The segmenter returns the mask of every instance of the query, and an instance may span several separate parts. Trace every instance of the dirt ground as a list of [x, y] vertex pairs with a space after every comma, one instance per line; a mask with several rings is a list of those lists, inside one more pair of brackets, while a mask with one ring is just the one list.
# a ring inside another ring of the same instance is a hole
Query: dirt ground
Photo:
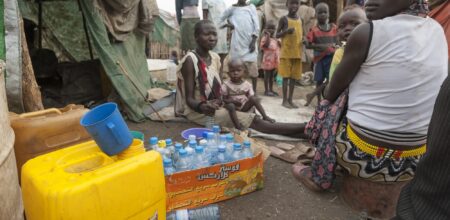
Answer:
[[[264, 189], [250, 194], [219, 203], [221, 215], [221, 219], [228, 220], [253, 219], [257, 220], [262, 219], [322, 219], [326, 220], [330, 219], [343, 220], [361, 219], [359, 214], [347, 207], [338, 195], [339, 181], [335, 189], [328, 192], [318, 194], [309, 191], [293, 178], [290, 171], [291, 165], [275, 158], [271, 157], [265, 163], [264, 167], [265, 183]], [[165, 128], [163, 124], [159, 122], [148, 121], [140, 124], [129, 122], [130, 129], [140, 131], [144, 133], [146, 138], [153, 136], [157, 136], [161, 138], [172, 138], [176, 141], [182, 141], [180, 134], [182, 130], [198, 126], [189, 122], [177, 123], [172, 122], [166, 123], [169, 128]], [[297, 87], [295, 97], [304, 97], [305, 93], [311, 91], [312, 87]], [[260, 82], [258, 88], [258, 94], [262, 94], [262, 83]], [[269, 145], [276, 143], [272, 141], [265, 141]]]

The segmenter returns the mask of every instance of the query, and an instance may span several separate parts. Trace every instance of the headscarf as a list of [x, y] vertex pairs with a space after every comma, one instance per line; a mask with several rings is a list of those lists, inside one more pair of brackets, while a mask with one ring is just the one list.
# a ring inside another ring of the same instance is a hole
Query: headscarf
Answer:
[[428, 2], [427, 4], [426, 0], [413, 0], [411, 4], [408, 9], [402, 12], [404, 14], [414, 15], [415, 16], [426, 17], [429, 11], [428, 6]]

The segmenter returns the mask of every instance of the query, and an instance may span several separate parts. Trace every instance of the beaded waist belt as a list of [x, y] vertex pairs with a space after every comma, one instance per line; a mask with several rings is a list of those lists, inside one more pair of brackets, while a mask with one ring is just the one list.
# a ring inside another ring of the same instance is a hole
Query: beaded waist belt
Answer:
[[395, 150], [384, 147], [380, 147], [373, 145], [370, 144], [361, 139], [353, 130], [349, 124], [347, 126], [347, 135], [351, 142], [360, 150], [366, 153], [376, 157], [379, 158], [383, 157], [386, 158], [395, 158], [395, 159], [419, 156], [425, 153], [426, 151], [426, 144], [423, 145], [415, 149], [401, 151], [403, 150]]

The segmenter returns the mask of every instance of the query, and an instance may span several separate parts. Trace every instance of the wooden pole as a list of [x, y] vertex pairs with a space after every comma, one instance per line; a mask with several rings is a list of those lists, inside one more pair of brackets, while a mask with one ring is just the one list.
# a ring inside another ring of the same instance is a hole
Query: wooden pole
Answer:
[[22, 88], [24, 108], [25, 112], [29, 112], [43, 110], [44, 108], [42, 103], [42, 99], [40, 90], [38, 85], [36, 81], [34, 72], [28, 49], [26, 38], [23, 25], [23, 20], [21, 20], [20, 29], [21, 34], [20, 39], [21, 37], [22, 57]]

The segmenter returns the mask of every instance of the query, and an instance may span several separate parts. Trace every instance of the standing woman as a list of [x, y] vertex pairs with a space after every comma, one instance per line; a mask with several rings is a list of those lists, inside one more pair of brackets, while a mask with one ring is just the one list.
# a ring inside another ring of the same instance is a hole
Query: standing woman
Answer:
[[198, 12], [198, 0], [176, 0], [176, 9], [177, 19], [180, 26], [181, 40], [181, 48], [183, 52], [187, 52], [196, 48], [196, 45], [194, 37], [194, 25], [200, 20], [200, 16]]
[[224, 0], [202, 0], [203, 18], [205, 20], [209, 20], [213, 22], [217, 30], [217, 44], [212, 51], [220, 55], [221, 61], [223, 67], [223, 62], [228, 52], [227, 33], [227, 29], [219, 29], [226, 23], [221, 23], [221, 17], [223, 13], [227, 7]]

